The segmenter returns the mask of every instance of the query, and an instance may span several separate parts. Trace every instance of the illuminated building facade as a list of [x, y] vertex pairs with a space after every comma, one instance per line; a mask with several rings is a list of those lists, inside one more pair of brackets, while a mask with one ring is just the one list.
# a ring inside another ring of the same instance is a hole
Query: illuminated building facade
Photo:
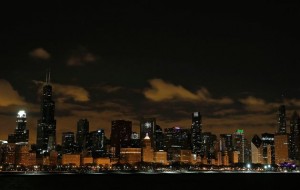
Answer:
[[262, 154], [261, 156], [262, 149], [261, 144], [262, 146], [262, 142], [258, 135], [254, 135], [254, 136], [251, 141], [251, 154], [252, 152], [251, 157], [252, 163], [257, 163], [257, 164], [261, 163], [262, 159]]
[[148, 162], [152, 163], [154, 160], [154, 151], [151, 146], [151, 140], [148, 135], [147, 133], [144, 139], [143, 138], [142, 154], [142, 161], [144, 162]]
[[23, 142], [27, 142], [28, 144], [29, 135], [29, 131], [30, 130], [26, 129], [26, 122], [27, 124], [26, 117], [26, 112], [24, 110], [20, 110], [17, 115], [17, 122], [16, 120], [17, 125], [15, 131], [15, 141], [16, 143]]
[[214, 159], [215, 157], [215, 147], [217, 143], [217, 136], [213, 134], [210, 132], [204, 132], [206, 133], [202, 133], [203, 148], [203, 152], [204, 156], [208, 159]]
[[178, 157], [178, 150], [182, 150], [184, 149], [186, 150], [191, 149], [191, 143], [190, 145], [191, 139], [191, 133], [190, 129], [184, 129], [180, 127], [173, 127], [171, 128], [165, 128], [164, 131], [164, 150], [168, 152], [168, 160], [176, 160], [178, 159], [174, 157]]
[[142, 118], [140, 122], [140, 138], [142, 139], [146, 137], [146, 134], [148, 134], [148, 135], [151, 140], [151, 145], [154, 150], [156, 147], [156, 119], [154, 118]]
[[154, 152], [154, 162], [156, 163], [160, 163], [166, 165], [168, 164], [167, 156], [167, 152], [165, 151], [158, 151]]
[[289, 160], [288, 149], [288, 144], [289, 138], [288, 134], [282, 134], [278, 133], [274, 135], [275, 154], [275, 164], [279, 164], [285, 162], [287, 162]]
[[289, 144], [290, 148], [290, 156], [289, 156], [291, 160], [298, 161], [299, 163], [300, 159], [300, 133], [299, 129], [300, 125], [300, 118], [297, 112], [295, 111], [292, 116], [290, 123], [290, 140]]
[[60, 164], [65, 165], [71, 165], [69, 164], [73, 165], [78, 166], [76, 167], [80, 166], [80, 154], [63, 154], [62, 157], [62, 163]]
[[242, 129], [238, 129], [232, 136], [233, 144], [233, 148], [234, 152], [238, 153], [238, 162], [243, 163], [244, 163], [245, 148], [244, 139], [244, 131]]
[[50, 84], [50, 71], [46, 76], [46, 83], [43, 87], [41, 102], [41, 116], [37, 123], [37, 143], [36, 141], [37, 149], [37, 156], [41, 155], [45, 153], [49, 153], [50, 151], [55, 149], [56, 145], [56, 120], [54, 119], [55, 113], [55, 103], [52, 99], [52, 87]]
[[142, 152], [141, 148], [120, 148], [120, 163], [124, 163], [135, 164], [141, 162], [142, 157], [141, 156], [141, 150]]
[[193, 114], [192, 112], [192, 117], [191, 134], [191, 143], [192, 153], [197, 154], [203, 154], [202, 147], [202, 117], [200, 113], [201, 112], [194, 112]]
[[274, 134], [267, 133], [263, 133], [261, 136], [262, 142], [262, 164], [275, 164], [275, 155], [274, 138]]

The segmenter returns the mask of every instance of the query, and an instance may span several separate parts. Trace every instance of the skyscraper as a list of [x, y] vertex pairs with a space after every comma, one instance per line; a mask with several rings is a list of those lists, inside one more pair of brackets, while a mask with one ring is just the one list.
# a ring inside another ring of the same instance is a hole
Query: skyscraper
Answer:
[[274, 134], [264, 133], [260, 136], [262, 136], [262, 156], [263, 158], [262, 163], [265, 164], [275, 164], [275, 155], [274, 138]]
[[86, 119], [81, 119], [77, 122], [77, 126], [76, 141], [77, 143], [80, 151], [85, 150], [86, 146], [87, 138], [87, 136], [89, 132], [89, 121]]
[[156, 144], [156, 135], [155, 131], [156, 127], [156, 119], [154, 118], [142, 118], [140, 122], [140, 138], [143, 139], [145, 138], [147, 133], [151, 141], [151, 145], [155, 150]]
[[75, 143], [74, 132], [63, 132], [62, 135], [62, 150], [63, 154], [70, 153], [74, 153], [74, 147], [75, 149], [74, 145]]
[[237, 129], [235, 133], [234, 132], [232, 136], [233, 144], [233, 150], [238, 152], [238, 162], [243, 163], [244, 163], [245, 159], [244, 161], [245, 152], [244, 135], [244, 131], [241, 129]]
[[37, 156], [45, 153], [49, 153], [50, 151], [55, 149], [56, 145], [56, 121], [54, 117], [55, 113], [55, 103], [52, 99], [52, 87], [50, 84], [50, 72], [46, 74], [46, 81], [43, 87], [42, 95], [41, 100], [41, 114], [40, 118], [37, 123]]
[[126, 148], [130, 147], [131, 143], [132, 127], [132, 123], [131, 121], [121, 120], [114, 120], [112, 121], [111, 132], [111, 138], [110, 136], [111, 143], [111, 147], [113, 147], [114, 151], [113, 155], [116, 157], [119, 157], [120, 155], [120, 148]]
[[220, 151], [232, 151], [233, 147], [232, 142], [232, 134], [220, 134]]
[[15, 143], [24, 142], [28, 143], [29, 135], [29, 131], [30, 130], [26, 129], [26, 122], [27, 124], [26, 117], [26, 112], [24, 110], [20, 110], [17, 115], [16, 126], [14, 134], [10, 134], [8, 140], [9, 143]]
[[203, 153], [202, 150], [202, 137], [201, 139], [202, 133], [202, 118], [200, 112], [194, 112], [192, 115], [191, 135], [191, 139], [192, 153], [196, 154], [200, 155], [199, 154]]
[[154, 160], [154, 153], [153, 149], [151, 145], [151, 139], [149, 137], [147, 133], [146, 134], [146, 135], [142, 142], [142, 161], [144, 162], [148, 162], [152, 163]]
[[290, 143], [289, 141], [290, 149], [290, 159], [300, 161], [300, 134], [299, 130], [300, 124], [300, 118], [297, 112], [295, 111], [292, 116], [290, 123]]
[[211, 159], [215, 157], [214, 152], [215, 154], [215, 146], [217, 143], [217, 136], [213, 134], [210, 132], [206, 132], [202, 133], [203, 148], [203, 152], [206, 158]]
[[284, 105], [281, 105], [278, 110], [278, 129], [277, 133], [281, 134], [285, 134], [286, 132], [286, 110]]
[[163, 150], [164, 148], [164, 134], [162, 128], [158, 125], [156, 125], [155, 128], [155, 137], [156, 137], [155, 141], [156, 147], [154, 148], [156, 151]]
[[276, 134], [274, 136], [275, 154], [275, 164], [279, 164], [288, 161], [289, 155], [289, 136], [286, 131], [286, 115], [285, 106], [283, 105], [281, 105], [278, 110], [278, 130]]
[[252, 163], [261, 163], [262, 160], [261, 149], [262, 140], [260, 139], [258, 135], [254, 135], [254, 136], [251, 141], [251, 154], [252, 152], [251, 157]]
[[87, 148], [90, 152], [91, 151], [93, 158], [97, 158], [106, 156], [106, 145], [105, 147], [106, 142], [105, 133], [103, 129], [99, 129], [95, 131], [92, 131], [88, 134], [87, 139]]

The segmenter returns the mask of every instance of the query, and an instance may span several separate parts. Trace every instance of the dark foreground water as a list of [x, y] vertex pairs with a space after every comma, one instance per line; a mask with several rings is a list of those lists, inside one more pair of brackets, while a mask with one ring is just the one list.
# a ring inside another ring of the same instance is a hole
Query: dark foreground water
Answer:
[[128, 174], [124, 175], [120, 174], [86, 174], [82, 175], [78, 174], [38, 175], [0, 175], [0, 190], [32, 190], [36, 189], [41, 190], [53, 190], [57, 189], [68, 190], [73, 190], [78, 189], [83, 190], [87, 189], [94, 190], [119, 190], [123, 189], [142, 190], [147, 190], [162, 189], [171, 190], [175, 189], [188, 190], [215, 189], [275, 189], [286, 189], [300, 183], [300, 174], [290, 173], [210, 173], [197, 173], [195, 174], [154, 174], [150, 175], [142, 174]]

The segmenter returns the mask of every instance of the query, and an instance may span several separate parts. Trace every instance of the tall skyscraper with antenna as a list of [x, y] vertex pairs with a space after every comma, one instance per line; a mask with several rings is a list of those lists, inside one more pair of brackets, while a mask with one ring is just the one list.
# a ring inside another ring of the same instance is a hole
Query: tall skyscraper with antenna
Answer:
[[278, 129], [277, 133], [284, 134], [286, 133], [286, 112], [285, 105], [281, 105], [278, 110]]
[[200, 113], [201, 112], [193, 112], [192, 115], [191, 136], [191, 144], [192, 152], [199, 155], [199, 154], [203, 153], [202, 150], [202, 117]]
[[52, 87], [50, 83], [50, 70], [46, 75], [46, 81], [43, 87], [43, 91], [42, 92], [40, 114], [41, 112], [40, 118], [37, 123], [37, 155], [42, 155], [46, 153], [49, 153], [50, 151], [55, 149], [56, 145], [56, 121], [54, 117], [55, 113], [55, 103], [52, 99]]

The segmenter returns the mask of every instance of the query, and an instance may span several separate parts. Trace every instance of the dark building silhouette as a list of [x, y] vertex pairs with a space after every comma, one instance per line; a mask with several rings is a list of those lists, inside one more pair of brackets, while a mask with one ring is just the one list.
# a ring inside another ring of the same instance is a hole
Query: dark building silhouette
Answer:
[[251, 142], [258, 148], [261, 146], [262, 142], [262, 141], [259, 136], [255, 134], [252, 139]]
[[191, 135], [191, 141], [192, 153], [200, 155], [200, 154], [203, 155], [202, 144], [202, 118], [200, 112], [194, 112], [192, 115]]
[[131, 121], [121, 120], [114, 120], [112, 121], [111, 132], [110, 140], [111, 142], [112, 154], [113, 157], [119, 157], [120, 155], [120, 148], [126, 148], [130, 147], [131, 143], [132, 127], [132, 123]]
[[43, 87], [42, 95], [41, 100], [41, 108], [40, 112], [41, 114], [40, 118], [37, 123], [37, 152], [37, 156], [45, 153], [49, 153], [51, 150], [55, 150], [56, 142], [56, 121], [54, 117], [55, 115], [55, 103], [52, 99], [52, 87], [50, 84], [50, 71], [46, 76], [46, 82]]
[[86, 149], [87, 138], [89, 131], [89, 121], [86, 119], [80, 119], [77, 123], [77, 127], [76, 140], [77, 146], [78, 144], [79, 151], [82, 151]]
[[215, 145], [217, 142], [217, 136], [215, 135], [210, 132], [204, 132], [203, 134], [202, 132], [203, 149], [204, 156], [209, 159], [211, 159], [215, 158]]
[[70, 153], [74, 153], [75, 151], [75, 139], [74, 132], [63, 132], [62, 135], [62, 153], [65, 154]]
[[151, 145], [153, 149], [156, 147], [156, 135], [155, 131], [156, 127], [156, 119], [154, 118], [142, 118], [140, 122], [140, 139], [144, 139], [146, 136], [147, 133], [151, 141]]
[[278, 129], [277, 134], [286, 134], [286, 110], [284, 105], [281, 105], [278, 110]]
[[132, 132], [131, 137], [131, 143], [130, 147], [135, 148], [141, 148], [141, 139], [139, 138], [139, 134], [136, 132]]
[[290, 145], [289, 147], [290, 135], [287, 133], [286, 128], [286, 110], [284, 105], [281, 105], [278, 110], [278, 128], [277, 133], [275, 133], [274, 137], [275, 157], [275, 164], [278, 164], [283, 163], [288, 161], [290, 156]]
[[155, 146], [156, 146], [154, 150], [156, 151], [163, 150], [164, 150], [164, 134], [162, 128], [158, 125], [156, 125], [155, 128]]
[[180, 150], [190, 150], [191, 144], [190, 145], [191, 139], [191, 130], [189, 129], [184, 129], [180, 127], [175, 127], [171, 128], [165, 128], [164, 131], [164, 149], [167, 153], [167, 159], [170, 160], [177, 160], [178, 154], [179, 151], [180, 153]]
[[191, 131], [190, 129], [186, 129], [179, 127], [173, 127], [171, 128], [165, 128], [164, 131], [164, 146], [165, 144], [164, 150], [166, 150], [166, 151], [171, 148], [188, 149], [190, 149]]
[[300, 135], [299, 131], [300, 123], [300, 118], [297, 112], [295, 111], [292, 116], [290, 123], [290, 143], [289, 141], [290, 149], [290, 159], [300, 161]]
[[106, 143], [105, 133], [103, 129], [99, 129], [95, 131], [91, 131], [87, 136], [87, 150], [91, 152], [93, 158], [97, 158], [106, 156], [107, 154], [106, 145], [105, 147]]
[[220, 151], [232, 151], [233, 149], [233, 147], [232, 134], [220, 134]]
[[245, 146], [244, 131], [242, 129], [238, 129], [237, 131], [236, 129], [236, 132], [232, 134], [233, 149], [234, 151], [238, 151], [239, 152], [238, 157], [238, 162], [240, 163], [244, 163], [245, 161]]

